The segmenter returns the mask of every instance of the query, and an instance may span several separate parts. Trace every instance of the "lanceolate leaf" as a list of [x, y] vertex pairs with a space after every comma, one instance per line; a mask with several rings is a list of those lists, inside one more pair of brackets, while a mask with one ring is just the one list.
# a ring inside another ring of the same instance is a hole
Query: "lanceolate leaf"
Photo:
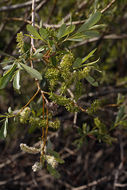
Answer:
[[32, 35], [38, 39], [42, 40], [41, 36], [39, 34], [35, 28], [31, 25], [28, 24], [27, 27], [27, 31], [29, 31]]
[[87, 56], [82, 59], [82, 63], [83, 63], [89, 59], [91, 57], [92, 57], [97, 48], [96, 48], [90, 52]]
[[64, 37], [71, 33], [75, 30], [75, 25], [71, 25], [67, 27], [64, 33], [61, 37]]
[[10, 70], [6, 72], [6, 74], [2, 77], [0, 79], [0, 89], [2, 89], [6, 87], [8, 83], [12, 78], [13, 75], [15, 71], [17, 66], [14, 64]]
[[0, 63], [2, 65], [14, 62], [14, 60], [9, 60], [1, 62]]
[[80, 58], [76, 58], [76, 59], [73, 65], [73, 68], [77, 68], [77, 67], [81, 66], [82, 62], [82, 59]]
[[94, 14], [89, 17], [91, 18], [88, 18], [86, 22], [78, 29], [77, 33], [85, 31], [92, 27], [94, 25], [100, 20], [101, 16], [101, 12], [98, 11], [94, 13]]
[[73, 35], [68, 38], [67, 40], [72, 41], [82, 41], [86, 36], [84, 34], [80, 33], [77, 33]]
[[99, 37], [99, 35], [100, 35], [98, 31], [87, 31], [83, 33], [86, 37], [86, 38], [90, 38]]
[[[83, 66], [89, 66], [93, 65], [99, 61], [99, 59], [98, 59], [94, 61], [86, 64], [81, 65]], [[96, 68], [96, 70], [97, 70], [97, 69]], [[99, 70], [99, 72], [100, 72], [100, 71]]]
[[125, 106], [122, 105], [119, 110], [117, 114], [116, 120], [115, 123], [117, 123], [121, 121], [125, 113]]
[[60, 179], [60, 175], [58, 171], [49, 164], [47, 164], [47, 169], [51, 175], [58, 179], [59, 177]]
[[12, 68], [12, 65], [5, 65], [7, 66], [3, 67], [3, 70], [8, 70]]
[[17, 90], [21, 89], [20, 88], [20, 83], [19, 85], [20, 79], [20, 70], [17, 70], [14, 77], [13, 82], [13, 87]]
[[48, 33], [46, 29], [42, 28], [40, 28], [39, 32], [42, 38], [45, 39], [48, 37]]
[[66, 24], [61, 24], [63, 25], [59, 28], [58, 33], [57, 35], [58, 39], [62, 38], [66, 30]]
[[106, 25], [104, 24], [98, 24], [100, 25], [95, 25], [90, 28], [90, 30], [93, 29], [97, 29], [106, 27]]
[[24, 64], [20, 63], [20, 64], [24, 69], [26, 72], [30, 74], [32, 78], [37, 78], [38, 80], [42, 80], [42, 77], [40, 73], [36, 70]]
[[96, 87], [98, 86], [98, 82], [96, 82], [94, 78], [90, 76], [85, 77], [85, 79], [92, 85]]

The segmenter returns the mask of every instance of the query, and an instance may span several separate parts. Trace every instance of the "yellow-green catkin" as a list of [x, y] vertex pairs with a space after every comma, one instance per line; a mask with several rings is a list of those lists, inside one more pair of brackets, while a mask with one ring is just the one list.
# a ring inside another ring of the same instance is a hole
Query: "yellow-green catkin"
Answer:
[[52, 68], [47, 69], [45, 76], [49, 81], [49, 83], [52, 90], [57, 84], [59, 77], [59, 70], [56, 68], [52, 67]]
[[70, 53], [65, 55], [64, 55], [60, 63], [61, 75], [66, 81], [70, 76], [71, 74], [71, 70], [74, 59], [73, 55]]
[[18, 49], [19, 47], [19, 52], [22, 53], [24, 53], [24, 42], [23, 37], [24, 37], [22, 32], [21, 32], [19, 33], [18, 33], [16, 38], [17, 44]]
[[22, 123], [26, 123], [29, 118], [31, 111], [29, 107], [26, 107], [20, 114], [20, 122]]

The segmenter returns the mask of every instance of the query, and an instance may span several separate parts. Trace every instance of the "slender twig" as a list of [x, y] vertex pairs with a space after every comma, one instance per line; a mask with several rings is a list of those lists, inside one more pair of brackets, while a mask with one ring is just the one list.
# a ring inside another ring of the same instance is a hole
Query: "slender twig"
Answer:
[[[120, 158], [121, 160], [119, 165], [116, 171], [115, 170], [115, 174], [114, 178], [115, 176], [114, 183], [114, 190], [116, 189], [117, 186], [118, 188], [118, 183], [119, 185], [118, 181], [120, 173], [123, 168], [124, 160], [124, 151], [122, 139], [123, 138], [119, 137], [120, 147]], [[122, 185], [121, 183], [120, 185]], [[126, 184], [125, 185], [126, 187]]]
[[95, 186], [101, 183], [106, 181], [110, 181], [111, 177], [106, 176], [104, 177], [103, 177], [90, 183], [89, 184], [78, 187], [75, 187], [70, 190], [80, 190], [89, 189], [87, 188]]
[[[87, 6], [88, 2], [87, 0], [87, 2], [85, 1], [80, 4], [75, 12], [78, 12], [86, 6]], [[68, 13], [62, 20], [62, 22], [61, 20], [59, 24], [61, 25], [63, 21], [63, 19], [65, 23], [68, 19], [69, 21], [70, 16], [71, 18], [71, 13]]]
[[[9, 20], [20, 21], [30, 24], [32, 23], [32, 22], [26, 19], [20, 18], [13, 17], [9, 18], [5, 18], [5, 20]], [[45, 27], [54, 28], [60, 28], [61, 24], [51, 24], [43, 23], [44, 28]], [[83, 23], [87, 20], [83, 20], [79, 21], [67, 22], [66, 25], [68, 26], [72, 24], [78, 25]], [[35, 24], [35, 28], [36, 27], [39, 29], [40, 28], [39, 25]]]
[[100, 90], [102, 91], [98, 91], [91, 93], [93, 92], [86, 94], [88, 95], [84, 95], [79, 98], [80, 101], [84, 99], [91, 98], [95, 99], [96, 98], [102, 96], [104, 96], [112, 94], [116, 94], [117, 96], [117, 93], [127, 93], [127, 88], [113, 88], [113, 90], [110, 86], [108, 87], [104, 87]]
[[109, 9], [115, 2], [117, 0], [113, 0], [100, 12], [103, 13]]
[[[67, 89], [67, 90], [74, 102], [76, 105], [76, 102], [74, 98], [74, 95], [70, 89]], [[74, 115], [73, 124], [76, 125], [77, 119], [77, 114], [79, 113], [75, 112]]]
[[[77, 108], [78, 106], [78, 110], [79, 108], [82, 112], [86, 112], [86, 110], [77, 104], [77, 103], [74, 98], [74, 95], [70, 89], [67, 89], [67, 90], [71, 97], [73, 101], [73, 103]], [[73, 124], [76, 125], [78, 112], [75, 112], [74, 115]]]
[[[51, 24], [43, 23], [43, 26], [46, 27], [55, 28], [59, 28], [61, 26], [61, 22], [60, 24]], [[21, 21], [31, 24], [31, 21], [25, 19], [19, 18], [6, 18], [6, 20], [12, 20]], [[66, 25], [68, 26], [72, 24], [77, 25], [84, 23], [86, 20], [83, 20], [79, 21], [67, 22]], [[114, 0], [104, 8], [101, 12], [102, 13], [103, 13], [109, 9], [116, 0]], [[70, 16], [70, 12], [67, 16], [68, 17], [64, 19], [64, 23]], [[36, 27], [39, 28], [39, 27], [36, 23]], [[41, 2], [44, 3], [45, 3], [45, 1]]]
[[[43, 26], [53, 28], [60, 28], [61, 24], [50, 24], [44, 23]], [[77, 25], [84, 23], [86, 20], [83, 20], [79, 21], [67, 22], [66, 25], [68, 26], [72, 24]]]
[[46, 145], [48, 132], [48, 126], [49, 128], [48, 124], [49, 125], [48, 112], [48, 108], [46, 108], [46, 118], [47, 116], [46, 121], [46, 126], [45, 135], [43, 147], [43, 151], [44, 153], [44, 149]]
[[34, 95], [32, 97], [27, 103], [24, 107], [23, 105], [23, 109], [22, 107], [18, 113], [19, 114], [32, 102], [39, 92], [41, 90], [38, 89]]
[[[31, 21], [33, 28], [35, 25], [35, 0], [32, 0], [32, 14]], [[31, 38], [31, 52], [32, 54], [32, 49], [34, 49], [34, 40], [35, 39]], [[32, 65], [31, 65], [32, 67], [34, 66]]]
[[[111, 40], [109, 39], [114, 40], [118, 40], [127, 39], [127, 34], [123, 34], [119, 35], [115, 34], [109, 34], [111, 35], [107, 35], [103, 36], [103, 39], [106, 40]], [[96, 38], [92, 38], [88, 40], [85, 40], [76, 44], [69, 47], [69, 49], [77, 48], [78, 47], [84, 45], [88, 43], [94, 42], [100, 40], [100, 37], [94, 37]]]
[[116, 183], [115, 186], [116, 187], [122, 187], [120, 188], [124, 187], [127, 187], [127, 183], [125, 184]]
[[[12, 5], [10, 6], [11, 5], [7, 6], [4, 6], [0, 8], [0, 12], [7, 11], [9, 11], [17, 9], [24, 8], [30, 6], [31, 6], [32, 2], [33, 1], [29, 1], [24, 3]], [[36, 0], [36, 3], [38, 3], [42, 0]]]

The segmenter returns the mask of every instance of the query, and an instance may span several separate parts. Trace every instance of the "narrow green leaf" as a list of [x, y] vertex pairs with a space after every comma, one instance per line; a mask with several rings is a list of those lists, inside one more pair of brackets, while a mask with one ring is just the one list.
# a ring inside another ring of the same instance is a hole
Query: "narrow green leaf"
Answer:
[[2, 65], [14, 62], [14, 60], [9, 60], [1, 62], [0, 63]]
[[5, 65], [7, 66], [3, 67], [3, 70], [8, 70], [12, 68], [12, 65]]
[[63, 159], [59, 158], [55, 158], [58, 163], [62, 164], [66, 163], [65, 162]]
[[0, 50], [0, 54], [8, 57], [14, 59], [14, 57], [9, 54], [6, 53]]
[[117, 114], [116, 120], [115, 123], [117, 123], [121, 121], [125, 113], [125, 106], [122, 105], [119, 110]]
[[5, 115], [1, 115], [0, 113], [0, 118], [3, 118], [7, 116]]
[[0, 78], [0, 89], [2, 89], [6, 87], [8, 83], [12, 78], [13, 75], [15, 71], [17, 66], [15, 65], [17, 64], [14, 64], [9, 71], [6, 72], [3, 77]]
[[46, 149], [48, 153], [48, 150], [52, 150], [53, 146], [52, 142], [51, 142], [49, 138], [47, 142], [47, 146]]
[[87, 37], [85, 38], [90, 38], [99, 37], [99, 35], [100, 35], [98, 31], [93, 31], [95, 30], [91, 31], [85, 31], [83, 34]]
[[51, 175], [55, 177], [56, 179], [60, 178], [60, 175], [58, 171], [49, 164], [47, 164], [47, 169]]
[[[89, 63], [78, 66], [75, 68], [78, 69], [84, 67], [93, 65], [99, 61], [99, 59], [98, 59], [94, 61]], [[82, 63], [83, 63], [83, 62], [82, 61]]]
[[96, 82], [94, 78], [90, 76], [85, 77], [85, 79], [93, 86], [97, 87], [98, 86], [98, 82]]
[[39, 31], [40, 34], [43, 39], [46, 39], [48, 37], [48, 33], [46, 29], [42, 28], [40, 28]]
[[89, 28], [90, 30], [94, 29], [105, 28], [106, 26], [106, 24], [98, 24], [100, 25], [95, 25]]
[[82, 38], [70, 38], [68, 39], [69, 41], [80, 42], [84, 39], [84, 35]]
[[34, 55], [36, 55], [36, 54], [44, 51], [45, 49], [43, 46], [41, 47], [35, 51]]
[[42, 59], [43, 55], [42, 51], [43, 52], [44, 51], [44, 47], [40, 47], [42, 48], [37, 49], [33, 55], [32, 57], [34, 58], [41, 59]]
[[61, 37], [61, 38], [66, 36], [73, 32], [75, 29], [75, 25], [71, 25], [67, 27], [64, 33]]
[[29, 31], [32, 35], [38, 39], [42, 40], [42, 39], [38, 32], [37, 31], [32, 25], [28, 24], [27, 27], [27, 31]]
[[54, 156], [57, 162], [63, 164], [64, 162], [64, 160], [60, 158], [59, 153], [49, 148], [47, 151], [49, 152], [47, 153], [49, 153], [53, 156]]
[[24, 64], [20, 63], [20, 64], [26, 71], [26, 72], [30, 74], [32, 78], [37, 78], [38, 80], [42, 80], [42, 77], [40, 73], [36, 70]]
[[68, 38], [67, 39], [67, 40], [72, 41], [82, 41], [86, 36], [83, 34], [81, 33], [77, 33], [73, 35]]
[[96, 48], [93, 50], [86, 56], [82, 59], [82, 63], [83, 63], [89, 59], [89, 58], [93, 56], [94, 52], [98, 49]]
[[17, 70], [14, 76], [13, 83], [13, 87], [17, 90], [21, 89], [20, 88], [20, 83], [19, 85], [20, 79], [20, 70]]
[[100, 20], [101, 16], [101, 12], [98, 11], [96, 12], [88, 18], [86, 22], [78, 29], [77, 33], [82, 32], [88, 29], [94, 25]]
[[65, 34], [66, 28], [66, 24], [62, 24], [58, 31], [57, 37], [59, 38], [57, 39], [63, 38], [61, 37]]
[[82, 62], [82, 59], [80, 58], [76, 58], [76, 59], [73, 64], [73, 68], [77, 68], [77, 67], [81, 66]]
[[[99, 61], [100, 59], [100, 58], [92, 62], [85, 64], [82, 65], [84, 66], [89, 66], [93, 65]], [[97, 70], [97, 69], [96, 68], [96, 70]], [[99, 70], [99, 72], [100, 72], [100, 71]]]

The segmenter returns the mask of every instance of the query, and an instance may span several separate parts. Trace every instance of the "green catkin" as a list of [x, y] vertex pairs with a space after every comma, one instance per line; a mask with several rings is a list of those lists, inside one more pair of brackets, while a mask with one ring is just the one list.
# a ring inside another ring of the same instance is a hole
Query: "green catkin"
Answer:
[[19, 33], [18, 33], [16, 38], [17, 44], [18, 49], [19, 47], [19, 52], [22, 53], [24, 53], [24, 42], [23, 37], [24, 37], [22, 32], [21, 32]]
[[56, 121], [50, 121], [49, 123], [49, 127], [55, 129], [56, 130], [60, 128], [60, 123], [59, 119], [54, 120]]
[[28, 120], [30, 115], [31, 111], [29, 107], [26, 107], [20, 114], [20, 122], [24, 124], [27, 123]]
[[50, 86], [51, 89], [55, 89], [53, 88], [57, 85], [59, 77], [59, 70], [57, 68], [51, 67], [53, 68], [48, 68], [45, 74], [45, 77], [48, 79]]
[[65, 56], [63, 57], [61, 62], [60, 63], [61, 75], [65, 81], [69, 79], [71, 75], [72, 64], [74, 60], [73, 55], [71, 54], [65, 54], [67, 55], [63, 55]]

